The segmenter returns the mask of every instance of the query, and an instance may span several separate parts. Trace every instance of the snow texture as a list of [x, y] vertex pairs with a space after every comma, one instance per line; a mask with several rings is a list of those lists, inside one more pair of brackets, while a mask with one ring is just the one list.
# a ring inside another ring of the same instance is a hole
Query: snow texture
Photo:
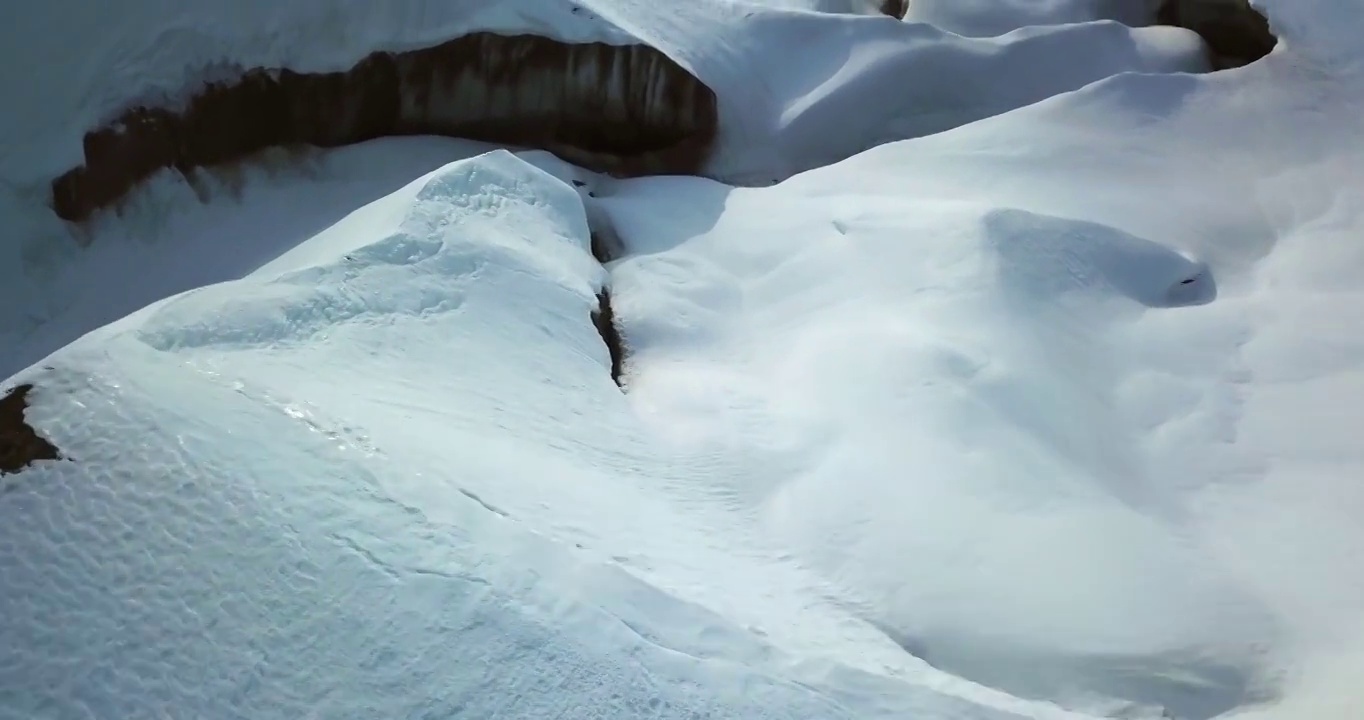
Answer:
[[[1182, 31], [1073, 16], [1070, 2], [996, 37], [964, 38], [917, 22], [711, 0], [660, 10], [656, 2], [597, 2], [605, 33], [654, 41], [715, 86], [731, 120], [716, 167], [790, 178], [769, 187], [739, 187], [700, 177], [607, 180], [548, 156], [437, 138], [393, 138], [222, 173], [203, 198], [163, 177], [121, 216], [95, 222], [78, 248], [24, 183], [61, 164], [78, 126], [114, 97], [63, 86], [34, 114], [71, 112], [73, 126], [17, 118], [6, 149], [1, 213], [30, 245], [6, 243], [3, 374], [34, 385], [26, 420], [63, 453], [0, 481], [0, 718], [248, 717], [792, 718], [1349, 720], [1364, 715], [1357, 687], [1364, 665], [1364, 494], [1357, 428], [1364, 424], [1364, 333], [1354, 307], [1364, 286], [1361, 86], [1350, 33], [1361, 20], [1327, 1], [1263, 3], [1284, 44], [1264, 60], [1229, 72], [1188, 74], [1198, 43]], [[245, 57], [287, 51], [320, 66], [369, 51], [366, 22], [414, 44], [475, 22], [441, 16], [436, 4], [336, 5], [337, 40], [284, 42], [318, 5], [245, 5], [240, 21], [175, 4], [137, 34], [194, 21]], [[590, 316], [605, 283], [629, 351], [622, 393]], [[85, 71], [167, 78], [189, 66], [147, 68], [90, 54]], [[621, 257], [603, 268], [589, 253], [592, 232], [618, 240]], [[136, 23], [107, 19], [116, 46]]]

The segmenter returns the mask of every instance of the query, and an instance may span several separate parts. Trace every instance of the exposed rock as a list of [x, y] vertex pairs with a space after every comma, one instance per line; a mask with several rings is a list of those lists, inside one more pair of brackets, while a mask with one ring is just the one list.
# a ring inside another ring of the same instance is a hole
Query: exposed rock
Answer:
[[620, 386], [623, 369], [624, 351], [623, 342], [619, 332], [615, 325], [609, 290], [604, 288], [597, 294], [598, 304], [598, 309], [591, 314], [592, 320], [608, 349], [611, 360], [611, 373], [613, 381]]
[[907, 13], [909, 5], [909, 0], [883, 0], [880, 7], [880, 13], [902, 20], [903, 20]]
[[1190, 29], [1202, 36], [1209, 48], [1211, 62], [1216, 69], [1239, 67], [1264, 57], [1277, 45], [1277, 38], [1272, 34], [1267, 19], [1249, 4], [1248, 0], [1163, 0], [1158, 12], [1157, 21], [1161, 24], [1178, 26]]
[[395, 135], [442, 135], [549, 150], [576, 164], [617, 175], [694, 174], [703, 166], [717, 132], [718, 114], [715, 93], [658, 50], [643, 45], [615, 46], [602, 43], [569, 44], [538, 36], [477, 33], [418, 51], [373, 53], [346, 72], [303, 74], [284, 69], [251, 69], [232, 82], [208, 83], [181, 108], [134, 107], [84, 137], [85, 163], [52, 181], [53, 208], [64, 220], [81, 221], [116, 202], [163, 167], [182, 171], [236, 161], [270, 147], [306, 145], [334, 147]]
[[60, 453], [54, 445], [41, 437], [25, 420], [25, 412], [28, 406], [27, 395], [33, 388], [32, 384], [23, 384], [12, 389], [0, 399], [0, 475], [18, 472], [38, 460], [60, 460]]

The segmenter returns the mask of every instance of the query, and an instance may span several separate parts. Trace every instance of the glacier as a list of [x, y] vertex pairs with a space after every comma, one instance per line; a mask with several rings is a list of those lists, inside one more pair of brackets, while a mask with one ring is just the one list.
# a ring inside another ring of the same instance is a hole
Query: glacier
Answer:
[[[1257, 2], [1282, 42], [1264, 59], [1211, 74], [1197, 37], [1180, 28], [1134, 27], [1146, 3], [1046, 3], [976, 0], [949, 18], [980, 35], [966, 38], [911, 3], [904, 22], [877, 15], [876, 3], [712, 0], [676, 7], [632, 0], [593, 0], [589, 19], [553, 4], [361, 3], [318, 4], [137, 3], [145, 14], [37, 5], [6, 46], [52, 60], [53, 76], [8, 66], [0, 81], [27, 110], [5, 117], [0, 214], [8, 221], [0, 330], [3, 390], [31, 384], [23, 421], [61, 453], [0, 477], [0, 718], [966, 718], [1256, 720], [1359, 717], [1364, 653], [1364, 594], [1360, 427], [1364, 347], [1350, 306], [1359, 292], [1364, 98], [1356, 16], [1336, 2]], [[168, 173], [149, 179], [116, 210], [68, 225], [46, 205], [46, 183], [80, 159], [80, 138], [136, 89], [171, 92], [229, 48], [231, 62], [333, 72], [374, 51], [421, 48], [476, 29], [655, 46], [716, 91], [720, 131], [706, 169], [695, 176], [613, 177], [542, 150], [439, 137], [386, 137], [329, 150], [282, 149], [190, 182]], [[626, 356], [619, 384], [593, 316], [606, 289]], [[85, 37], [93, 51], [63, 66], [58, 49], [19, 38]]]

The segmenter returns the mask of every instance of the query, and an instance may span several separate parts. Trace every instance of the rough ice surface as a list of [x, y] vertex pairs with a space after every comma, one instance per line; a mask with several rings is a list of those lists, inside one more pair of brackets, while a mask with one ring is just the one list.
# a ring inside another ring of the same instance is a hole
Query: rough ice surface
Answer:
[[[740, 128], [771, 128], [771, 107], [789, 109], [786, 134], [748, 154], [731, 145], [716, 163], [800, 172], [773, 187], [737, 187], [697, 176], [607, 180], [547, 155], [437, 138], [395, 138], [238, 169], [204, 187], [155, 181], [125, 212], [85, 227], [82, 248], [16, 180], [0, 196], [0, 211], [21, 243], [5, 239], [0, 374], [33, 386], [25, 419], [63, 455], [0, 479], [0, 718], [792, 718], [1349, 720], [1364, 715], [1357, 686], [1364, 669], [1363, 456], [1364, 334], [1354, 308], [1361, 294], [1364, 131], [1347, 29], [1359, 21], [1327, 2], [1263, 3], [1284, 45], [1254, 65], [1213, 75], [1182, 72], [1176, 34], [1096, 20], [964, 41], [912, 22], [712, 1], [674, 9], [623, 1], [593, 9], [630, 37], [670, 38], [670, 53], [716, 83]], [[926, 136], [863, 149], [894, 74], [930, 109], [929, 76], [977, 107]], [[1077, 53], [1128, 53], [1147, 29], [1163, 66], [1111, 65], [1096, 83], [1070, 73]], [[629, 350], [622, 392], [590, 316], [605, 283]], [[589, 252], [593, 232], [620, 243], [620, 257], [603, 268]], [[62, 154], [59, 142], [23, 150]]]

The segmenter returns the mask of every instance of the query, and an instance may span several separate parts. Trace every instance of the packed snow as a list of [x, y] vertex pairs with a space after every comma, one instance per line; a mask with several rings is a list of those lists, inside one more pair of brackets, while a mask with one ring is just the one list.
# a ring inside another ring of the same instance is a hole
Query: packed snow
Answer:
[[[245, 3], [240, 10], [138, 1], [153, 15], [43, 5], [3, 32], [38, 59], [0, 77], [28, 111], [5, 116], [0, 209], [16, 239], [3, 242], [0, 374], [36, 385], [26, 420], [64, 454], [0, 480], [0, 718], [784, 718], [1342, 720], [1364, 716], [1363, 485], [1364, 330], [1350, 309], [1364, 288], [1360, 17], [1326, 0], [1262, 3], [1283, 45], [1250, 67], [1206, 75], [1197, 38], [1177, 28], [1129, 27], [1144, 3], [1016, 2], [911, 3], [911, 23], [864, 14], [859, 3], [595, 0], [567, 21], [535, 0], [476, 16], [458, 3], [337, 4], [318, 25], [319, 3]], [[219, 53], [241, 62], [348, 63], [383, 44], [421, 44], [494, 21], [500, 26], [658, 44], [718, 90], [727, 123], [711, 174], [755, 188], [698, 177], [605, 179], [541, 153], [440, 138], [393, 138], [222, 170], [207, 191], [161, 175], [118, 214], [70, 230], [41, 205], [41, 183], [78, 158], [80, 130], [135, 88], [167, 93]], [[606, 285], [629, 352], [621, 389], [591, 316]], [[97, 37], [88, 55], [19, 39]], [[592, 233], [618, 241], [619, 257], [603, 267], [590, 254]]]

